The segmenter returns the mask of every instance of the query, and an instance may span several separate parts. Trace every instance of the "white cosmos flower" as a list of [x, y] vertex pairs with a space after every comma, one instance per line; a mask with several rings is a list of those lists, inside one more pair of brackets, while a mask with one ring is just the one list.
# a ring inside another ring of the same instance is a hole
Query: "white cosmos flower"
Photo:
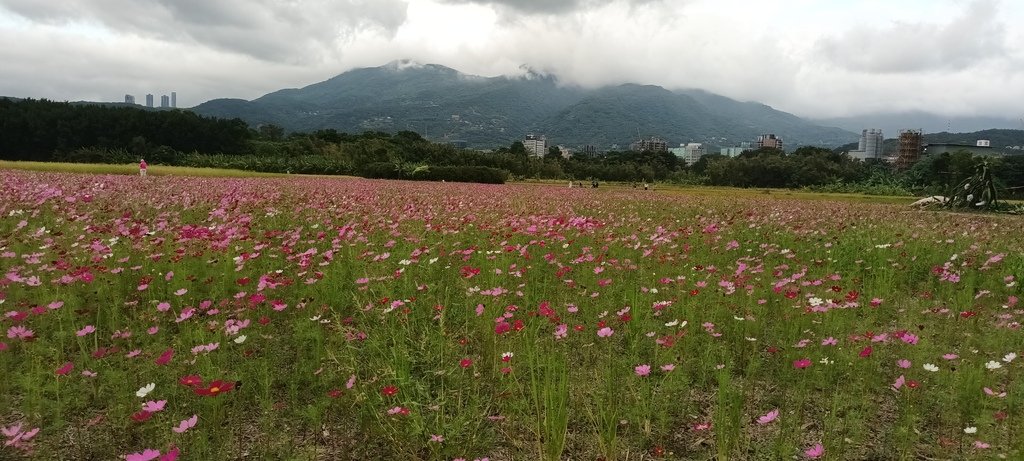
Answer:
[[1002, 363], [995, 361], [990, 361], [985, 365], [987, 369], [992, 370], [998, 369], [1002, 367]]
[[935, 365], [930, 363], [923, 364], [923, 368], [927, 371], [933, 372], [937, 372], [940, 368]]
[[247, 337], [246, 335], [241, 335], [234, 339], [234, 342], [237, 344], [241, 344], [246, 341]]
[[155, 383], [150, 383], [140, 388], [136, 393], [137, 397], [142, 398], [146, 397], [147, 395], [155, 389]]
[[964, 433], [969, 434], [973, 434], [977, 433], [977, 428], [972, 426], [970, 427], [968, 427], [964, 428]]
[[1013, 361], [1017, 358], [1017, 354], [1012, 352], [1007, 354], [1003, 357], [1003, 361], [1007, 363], [1011, 363]]

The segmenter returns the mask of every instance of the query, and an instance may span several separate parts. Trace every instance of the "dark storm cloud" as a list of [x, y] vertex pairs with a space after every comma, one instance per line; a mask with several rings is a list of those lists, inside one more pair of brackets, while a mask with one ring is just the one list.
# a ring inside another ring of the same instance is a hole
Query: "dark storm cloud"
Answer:
[[0, 7], [36, 23], [55, 25], [75, 23], [97, 24], [115, 31], [240, 53], [264, 60], [302, 63], [316, 60], [355, 33], [374, 28], [390, 32], [396, 30], [406, 19], [407, 4], [405, 0], [313, 0], [282, 2], [271, 0], [89, 0], [42, 2], [35, 0], [0, 0]]
[[896, 21], [885, 27], [858, 26], [839, 36], [819, 40], [816, 52], [834, 65], [850, 70], [871, 73], [905, 73], [963, 69], [988, 59], [1006, 56], [1006, 28], [999, 20], [999, 6], [995, 0], [979, 0], [968, 3], [962, 15], [945, 24], [925, 22]]

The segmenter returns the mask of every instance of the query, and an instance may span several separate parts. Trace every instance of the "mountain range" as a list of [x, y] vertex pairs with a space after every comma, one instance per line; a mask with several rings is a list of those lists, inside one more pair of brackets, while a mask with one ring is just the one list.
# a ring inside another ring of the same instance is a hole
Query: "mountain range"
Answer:
[[546, 136], [550, 145], [582, 146], [590, 144], [602, 149], [625, 148], [639, 137], [660, 137], [672, 145], [697, 141], [716, 146], [731, 146], [754, 141], [759, 134], [773, 133], [783, 138], [788, 146], [811, 145], [834, 147], [857, 141], [858, 135], [850, 131], [821, 125], [759, 103], [738, 101], [700, 90], [671, 91], [659, 86], [628, 84], [591, 89], [562, 84], [554, 77], [530, 71], [521, 76], [482, 77], [464, 74], [442, 65], [395, 61], [380, 67], [355, 69], [304, 88], [278, 90], [251, 101], [239, 99], [214, 99], [191, 109], [201, 115], [240, 118], [253, 125], [274, 124], [293, 132], [332, 129], [346, 132], [410, 130], [434, 141], [466, 141], [471, 147], [488, 148], [506, 145], [529, 134]]

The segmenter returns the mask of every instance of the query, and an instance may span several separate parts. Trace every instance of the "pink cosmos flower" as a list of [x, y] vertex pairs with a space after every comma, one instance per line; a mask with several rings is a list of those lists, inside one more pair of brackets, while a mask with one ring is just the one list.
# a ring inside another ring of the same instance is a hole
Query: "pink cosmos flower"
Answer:
[[159, 401], [148, 401], [142, 405], [142, 410], [150, 413], [154, 413], [159, 412], [164, 410], [167, 400], [161, 400]]
[[947, 353], [942, 356], [943, 359], [948, 360], [954, 360], [958, 358], [959, 356], [956, 354], [951, 353]]
[[805, 450], [804, 453], [809, 459], [816, 459], [821, 457], [825, 452], [825, 450], [822, 444], [819, 443]]
[[92, 325], [86, 325], [85, 327], [80, 330], [77, 331], [76, 334], [78, 337], [82, 337], [92, 333], [96, 331], [95, 327]]
[[176, 433], [184, 433], [195, 426], [198, 420], [197, 414], [190, 417], [190, 418], [180, 421], [177, 426], [172, 428], [172, 431]]
[[347, 389], [352, 389], [356, 381], [356, 375], [352, 374], [349, 378], [345, 385]]
[[62, 367], [58, 368], [55, 373], [60, 376], [63, 376], [68, 374], [74, 367], [73, 363], [69, 361], [65, 363]]
[[838, 344], [838, 340], [833, 337], [829, 337], [829, 338], [824, 339], [821, 343], [822, 346], [833, 346], [837, 344]]
[[805, 358], [801, 359], [800, 359], [793, 362], [793, 367], [799, 369], [803, 369], [809, 367], [812, 363], [810, 359]]
[[410, 411], [409, 409], [400, 406], [396, 406], [386, 411], [388, 415], [402, 415], [404, 416], [409, 415]]
[[906, 382], [905, 376], [904, 375], [900, 375], [895, 381], [892, 385], [891, 388], [894, 390], [898, 390], [903, 387], [903, 386]]
[[674, 370], [675, 366], [675, 364], [666, 364], [661, 366], [661, 370], [664, 372], [670, 372]]
[[911, 361], [910, 361], [906, 359], [901, 359], [897, 361], [897, 365], [899, 368], [906, 369], [910, 368], [912, 365]]
[[609, 327], [604, 327], [597, 331], [597, 335], [600, 337], [609, 337], [613, 335], [614, 331]]
[[985, 394], [999, 398], [1005, 398], [1007, 394], [1006, 392], [1002, 392], [998, 393], [988, 387], [984, 387], [983, 390]]
[[443, 435], [432, 434], [431, 436], [430, 434], [430, 442], [440, 443], [444, 442], [445, 439]]
[[556, 339], [563, 339], [567, 337], [568, 325], [566, 324], [559, 324], [556, 328], [554, 335]]
[[775, 409], [771, 411], [764, 415], [760, 416], [757, 420], [758, 425], [764, 425], [770, 423], [774, 421], [778, 418], [779, 414], [779, 409]]
[[7, 337], [13, 339], [30, 339], [34, 335], [33, 331], [21, 325], [17, 325], [9, 328], [7, 332]]
[[153, 449], [147, 449], [143, 451], [135, 453], [128, 454], [124, 456], [125, 461], [150, 461], [156, 459], [162, 455], [160, 451]]
[[979, 440], [976, 440], [973, 445], [975, 448], [980, 449], [986, 449], [990, 448], [990, 444], [983, 442]]
[[634, 370], [636, 375], [641, 377], [650, 375], [651, 366], [647, 364], [643, 364], [635, 367]]

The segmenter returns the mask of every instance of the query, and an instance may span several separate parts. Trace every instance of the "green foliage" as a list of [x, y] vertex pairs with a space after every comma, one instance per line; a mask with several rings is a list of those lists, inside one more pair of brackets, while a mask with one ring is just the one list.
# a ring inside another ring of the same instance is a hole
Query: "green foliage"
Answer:
[[189, 111], [175, 110], [154, 111], [128, 107], [115, 107], [96, 105], [81, 105], [30, 99], [15, 101], [0, 98], [0, 158], [10, 160], [34, 160], [38, 161], [61, 160], [62, 155], [80, 148], [123, 149], [139, 156], [154, 154], [162, 146], [174, 151], [182, 152], [199, 151], [213, 153], [246, 153], [251, 134], [244, 121], [206, 118]]

